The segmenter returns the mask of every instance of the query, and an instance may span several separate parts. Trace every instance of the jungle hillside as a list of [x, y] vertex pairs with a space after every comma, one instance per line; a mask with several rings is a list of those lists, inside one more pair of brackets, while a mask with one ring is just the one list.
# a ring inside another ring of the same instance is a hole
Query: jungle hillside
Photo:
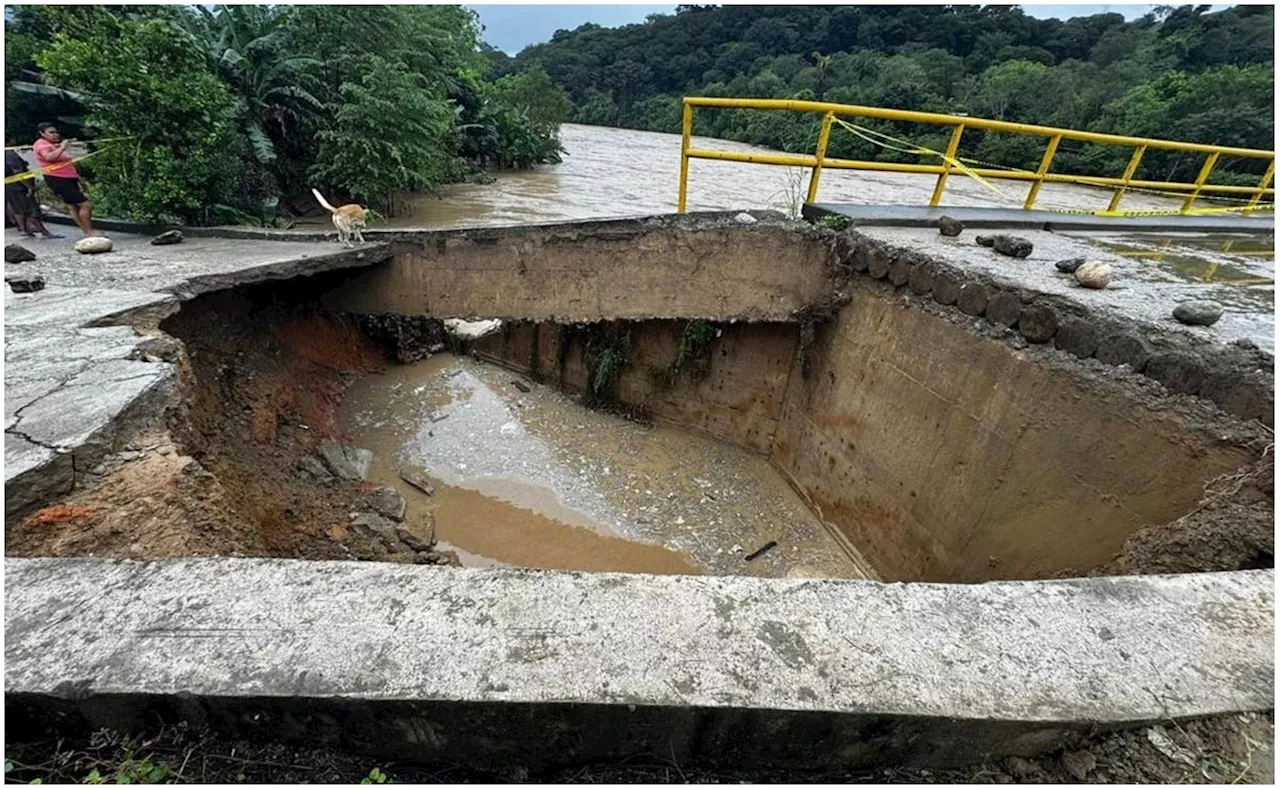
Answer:
[[[1012, 6], [682, 6], [672, 15], [652, 15], [644, 23], [609, 29], [587, 24], [521, 51], [515, 58], [491, 52], [497, 73], [517, 73], [540, 67], [570, 97], [574, 122], [679, 133], [683, 95], [802, 99], [974, 116], [1103, 132], [1264, 149], [1273, 148], [1274, 7], [1238, 6], [1210, 14], [1208, 5], [1165, 7], [1132, 22], [1114, 13], [1067, 19], [1037, 19]], [[729, 109], [697, 111], [694, 133], [805, 153], [814, 151], [820, 119], [795, 113]], [[1002, 166], [1035, 169], [1045, 148], [1043, 138], [966, 131], [960, 153]], [[1133, 150], [1067, 142], [1058, 150], [1054, 171], [1119, 176]], [[1204, 157], [1150, 151], [1136, 177], [1157, 180], [1194, 180]], [[849, 133], [834, 133], [828, 150], [831, 157], [918, 162], [918, 158], [876, 146]], [[865, 120], [864, 126], [942, 151], [950, 129]], [[1222, 183], [1257, 184], [1266, 162], [1223, 159], [1212, 179]]]

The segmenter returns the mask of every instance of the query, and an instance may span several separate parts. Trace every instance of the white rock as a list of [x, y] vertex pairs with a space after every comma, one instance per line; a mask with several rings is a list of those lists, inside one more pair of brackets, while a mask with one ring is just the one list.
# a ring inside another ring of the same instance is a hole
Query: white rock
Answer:
[[758, 220], [750, 214], [746, 212], [741, 212], [734, 217], [736, 221], [742, 224], [752, 224], [757, 222]]
[[113, 242], [109, 238], [98, 236], [82, 238], [74, 243], [74, 250], [83, 254], [93, 254], [109, 252], [113, 249]]
[[1098, 261], [1088, 261], [1078, 267], [1074, 273], [1075, 278], [1081, 286], [1096, 289], [1103, 289], [1108, 286], [1112, 275], [1112, 269], [1108, 264]]

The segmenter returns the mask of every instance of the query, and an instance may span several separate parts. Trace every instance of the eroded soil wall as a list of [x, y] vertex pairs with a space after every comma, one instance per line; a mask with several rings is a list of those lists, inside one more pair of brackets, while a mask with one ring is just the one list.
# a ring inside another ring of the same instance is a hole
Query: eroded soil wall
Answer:
[[[631, 352], [611, 394], [623, 407], [765, 453], [822, 515], [886, 580], [973, 581], [1083, 574], [1112, 563], [1134, 533], [1177, 521], [1199, 505], [1207, 481], [1249, 465], [1261, 452], [1255, 433], [1201, 401], [1169, 396], [1149, 381], [1068, 359], [1048, 349], [1018, 350], [931, 310], [903, 304], [883, 283], [865, 283], [850, 290], [852, 301], [806, 343], [807, 377], [797, 347], [803, 330], [795, 324], [720, 324], [704, 355], [672, 380], [659, 374], [676, 360], [688, 321], [650, 321], [613, 324], [602, 334], [627, 337]], [[580, 392], [587, 392], [595, 375], [584, 353], [583, 329], [523, 322], [479, 340], [479, 355]], [[1179, 543], [1222, 541], [1217, 560], [1198, 552], [1197, 569], [1233, 569], [1263, 563], [1268, 496], [1251, 494], [1236, 517], [1189, 539], [1182, 522], [1155, 541], [1176, 552]], [[1120, 563], [1128, 573], [1167, 565], [1171, 558], [1149, 550]]]

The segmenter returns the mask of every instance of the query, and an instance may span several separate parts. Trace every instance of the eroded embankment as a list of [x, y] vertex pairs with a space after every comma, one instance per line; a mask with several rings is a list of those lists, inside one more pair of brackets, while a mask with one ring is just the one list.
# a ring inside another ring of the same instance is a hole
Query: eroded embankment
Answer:
[[420, 552], [351, 525], [351, 513], [376, 510], [381, 492], [369, 484], [307, 473], [305, 463], [326, 439], [342, 440], [333, 415], [345, 387], [356, 375], [376, 373], [407, 346], [433, 346], [440, 337], [413, 320], [361, 321], [325, 313], [310, 302], [316, 282], [304, 279], [302, 288], [295, 283], [228, 290], [193, 299], [161, 326], [170, 336], [170, 360], [180, 368], [179, 385], [164, 405], [164, 418], [147, 425], [119, 452], [109, 454], [96, 468], [82, 470], [76, 490], [35, 511], [7, 529], [6, 548], [14, 556], [101, 556], [139, 559], [184, 556], [266, 556], [321, 559], [353, 558], [436, 563], [450, 562], [449, 557], [424, 548], [432, 542], [432, 523], [410, 519], [401, 525], [420, 541]]
[[1205, 571], [1270, 566], [1273, 551], [1270, 431], [1223, 412], [1205, 398], [1177, 394], [1128, 367], [1115, 367], [1027, 341], [1011, 329], [943, 305], [909, 288], [910, 270], [890, 281], [852, 275], [843, 292], [844, 305], [801, 325], [659, 321], [582, 325], [519, 323], [478, 343], [482, 356], [599, 399], [765, 453], [817, 510], [887, 580], [969, 581], [1115, 572]]

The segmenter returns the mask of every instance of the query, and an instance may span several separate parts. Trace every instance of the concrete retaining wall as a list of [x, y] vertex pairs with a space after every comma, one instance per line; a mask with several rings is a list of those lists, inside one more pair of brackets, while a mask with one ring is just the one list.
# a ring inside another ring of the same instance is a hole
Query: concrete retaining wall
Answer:
[[397, 253], [392, 262], [358, 275], [326, 301], [331, 308], [352, 312], [427, 315], [440, 318], [510, 318], [526, 320], [591, 321], [621, 319], [698, 318], [749, 321], [793, 321], [795, 312], [829, 295], [836, 275], [828, 236], [786, 222], [766, 221], [745, 225], [728, 220], [688, 217], [676, 221], [599, 223], [550, 229], [476, 230], [395, 242]]
[[801, 580], [450, 569], [368, 563], [230, 559], [200, 559], [137, 563], [84, 559], [7, 559], [5, 565], [5, 682], [8, 725], [154, 725], [155, 716], [212, 723], [242, 735], [334, 744], [401, 759], [512, 762], [530, 767], [640, 756], [696, 764], [805, 766], [947, 765], [1007, 754], [1029, 755], [1058, 744], [1063, 731], [1271, 708], [1274, 689], [1274, 575], [1273, 571], [959, 586]]

